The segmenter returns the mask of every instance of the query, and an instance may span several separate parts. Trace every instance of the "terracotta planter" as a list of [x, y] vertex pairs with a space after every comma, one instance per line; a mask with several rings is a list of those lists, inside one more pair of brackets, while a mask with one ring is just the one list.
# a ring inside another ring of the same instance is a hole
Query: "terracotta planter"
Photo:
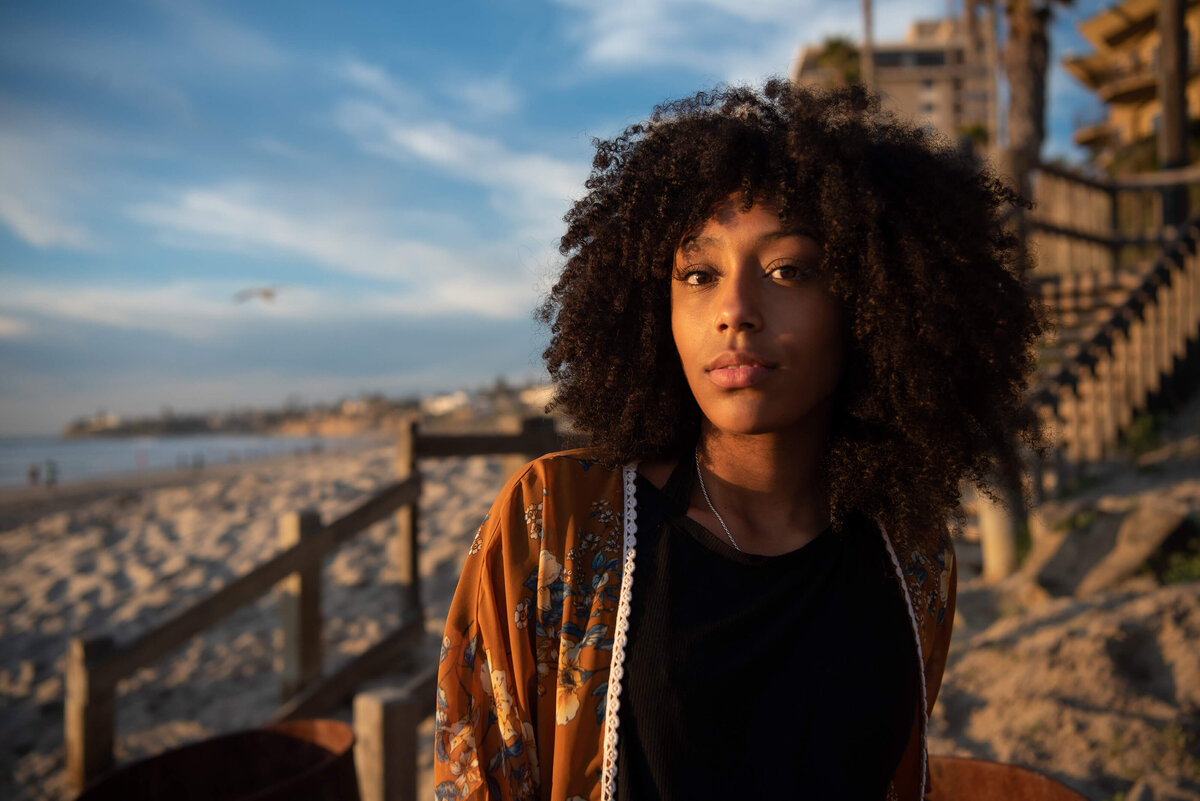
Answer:
[[157, 799], [168, 801], [334, 801], [359, 801], [353, 754], [354, 736], [350, 725], [331, 720], [301, 720], [224, 735], [192, 744], [127, 765], [99, 779], [79, 796], [78, 801], [135, 801]]
[[1086, 801], [1085, 797], [1058, 782], [1026, 768], [973, 759], [935, 756], [931, 758], [932, 792], [928, 797], [932, 801]]

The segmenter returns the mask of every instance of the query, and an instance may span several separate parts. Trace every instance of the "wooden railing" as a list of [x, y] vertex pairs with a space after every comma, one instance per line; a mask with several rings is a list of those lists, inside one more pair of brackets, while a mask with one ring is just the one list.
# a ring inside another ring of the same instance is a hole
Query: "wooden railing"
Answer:
[[[419, 458], [503, 454], [529, 459], [563, 445], [551, 419], [526, 419], [519, 434], [420, 435], [414, 421], [399, 437], [396, 480], [338, 519], [324, 524], [314, 511], [294, 511], [281, 516], [278, 527], [282, 550], [275, 556], [147, 632], [121, 644], [104, 634], [72, 638], [68, 648], [65, 699], [65, 751], [69, 784], [77, 792], [113, 766], [118, 681], [172, 652], [191, 638], [278, 586], [283, 639], [280, 678], [284, 702], [269, 722], [323, 714], [349, 698], [362, 682], [395, 664], [426, 635], [420, 596], [417, 535], [421, 483]], [[402, 622], [398, 629], [335, 671], [323, 674], [321, 603], [321, 566], [324, 558], [361, 531], [395, 513], [399, 546]], [[412, 700], [432, 681], [424, 673], [407, 691], [386, 699], [373, 695], [355, 704], [356, 718], [360, 707], [364, 730], [355, 732], [364, 743], [379, 743], [385, 730], [394, 732], [398, 717], [403, 719], [405, 732], [433, 709], [432, 689], [426, 705]], [[386, 736], [399, 748], [360, 747], [357, 760], [365, 800], [397, 796], [368, 795], [365, 789], [416, 781], [397, 765], [416, 761], [394, 733]]]
[[1068, 467], [1099, 461], [1113, 454], [1122, 433], [1187, 356], [1189, 344], [1200, 332], [1200, 257], [1196, 256], [1200, 233], [1199, 215], [1165, 249], [1144, 277], [1097, 328], [1041, 387], [1034, 400], [1060, 446], [1060, 458]]
[[1200, 166], [1125, 177], [1118, 180], [1091, 179], [1052, 165], [1041, 165], [1033, 175], [1034, 208], [1030, 220], [1030, 246], [1037, 263], [1036, 272], [1043, 277], [1127, 268], [1154, 257], [1174, 231], [1164, 225], [1162, 214], [1162, 195], [1164, 190], [1180, 186], [1192, 188], [1200, 186]]
[[[1184, 361], [1190, 343], [1200, 335], [1200, 267], [1196, 255], [1200, 215], [1178, 228], [1161, 225], [1161, 192], [1183, 185], [1195, 194], [1200, 179], [1200, 169], [1192, 168], [1130, 178], [1111, 183], [1081, 178], [1056, 168], [1044, 167], [1035, 176], [1036, 209], [1028, 222], [1035, 267], [1031, 278], [1051, 313], [1055, 328], [1041, 348], [1042, 371], [1031, 399], [1054, 444], [1053, 464], [1044, 466], [1059, 480], [1077, 475], [1087, 465], [1110, 457], [1117, 448], [1122, 434]], [[1035, 493], [1045, 488], [1040, 476], [1034, 476]]]

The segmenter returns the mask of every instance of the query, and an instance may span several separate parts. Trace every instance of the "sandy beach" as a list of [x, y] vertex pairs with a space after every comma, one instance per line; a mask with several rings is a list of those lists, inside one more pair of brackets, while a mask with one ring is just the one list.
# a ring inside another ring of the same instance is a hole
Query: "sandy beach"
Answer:
[[[276, 553], [276, 519], [287, 511], [313, 507], [328, 521], [348, 510], [393, 479], [394, 448], [381, 445], [353, 453], [298, 455], [188, 474], [130, 477], [47, 493], [18, 490], [0, 498], [0, 799], [69, 799], [63, 771], [62, 718], [64, 652], [73, 632], [108, 632], [120, 640], [148, 628]], [[118, 687], [116, 752], [119, 761], [142, 757], [191, 740], [263, 724], [279, 703], [279, 685], [274, 666], [279, 618], [275, 594], [268, 593], [152, 667], [141, 670]], [[423, 460], [421, 541], [425, 599], [431, 632], [438, 635], [463, 553], [502, 481], [500, 459]], [[326, 562], [323, 592], [326, 666], [334, 666], [364, 650], [398, 625], [401, 615], [396, 571], [387, 551], [395, 523], [388, 519], [363, 532]]]
[[[62, 489], [54, 495], [14, 491], [0, 497], [0, 799], [70, 799], [63, 773], [63, 669], [66, 644], [72, 632], [106, 632], [122, 639], [144, 630], [276, 553], [276, 519], [287, 511], [310, 507], [329, 520], [353, 507], [392, 479], [394, 449], [383, 444], [354, 452], [297, 455], [186, 474], [146, 476]], [[1094, 801], [1200, 799], [1200, 582], [1161, 587], [1142, 575], [1084, 597], [1050, 597], [1026, 573], [999, 587], [985, 587], [966, 569], [961, 577], [960, 606], [950, 663], [932, 723], [930, 751], [1026, 764], [1063, 780]], [[117, 759], [140, 758], [192, 740], [263, 724], [280, 701], [275, 661], [279, 609], [272, 592], [153, 666], [136, 673], [117, 689]], [[424, 598], [433, 645], [471, 537], [504, 478], [501, 459], [424, 460], [420, 535]], [[394, 525], [389, 519], [361, 533], [326, 563], [323, 603], [328, 667], [359, 653], [399, 624], [398, 581], [389, 551]], [[1200, 475], [1187, 461], [1180, 476], [1160, 471], [1155, 479], [1177, 489]], [[431, 755], [427, 747], [422, 774], [427, 788]], [[1200, 485], [1180, 495], [1200, 503]], [[400, 680], [413, 664], [380, 681]], [[348, 706], [333, 715], [349, 720]]]

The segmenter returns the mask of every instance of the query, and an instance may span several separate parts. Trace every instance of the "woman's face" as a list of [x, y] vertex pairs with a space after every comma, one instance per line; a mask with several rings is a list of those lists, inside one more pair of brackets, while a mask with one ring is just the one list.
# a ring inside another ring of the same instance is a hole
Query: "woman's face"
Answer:
[[671, 312], [673, 336], [689, 386], [705, 418], [720, 431], [740, 434], [791, 433], [828, 425], [830, 402], [841, 377], [844, 355], [843, 315], [841, 305], [819, 280], [821, 249], [815, 240], [782, 223], [774, 206], [760, 201], [743, 213], [738, 195], [727, 200], [699, 231], [684, 238], [675, 252], [671, 286]]

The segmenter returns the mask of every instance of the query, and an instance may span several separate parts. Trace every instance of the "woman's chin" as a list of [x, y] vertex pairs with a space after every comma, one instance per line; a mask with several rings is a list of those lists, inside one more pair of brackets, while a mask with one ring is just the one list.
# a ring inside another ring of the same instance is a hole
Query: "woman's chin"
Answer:
[[827, 433], [829, 408], [827, 402], [816, 402], [809, 404], [788, 405], [786, 409], [779, 408], [779, 404], [762, 403], [748, 398], [732, 402], [700, 407], [711, 432], [739, 436], [763, 436], [767, 435], [790, 436], [804, 436], [807, 431], [820, 432], [822, 436]]
[[728, 435], [747, 436], [777, 434], [788, 430], [792, 426], [782, 425], [779, 421], [751, 412], [744, 412], [737, 414], [718, 414], [720, 415], [705, 416], [712, 431]]

